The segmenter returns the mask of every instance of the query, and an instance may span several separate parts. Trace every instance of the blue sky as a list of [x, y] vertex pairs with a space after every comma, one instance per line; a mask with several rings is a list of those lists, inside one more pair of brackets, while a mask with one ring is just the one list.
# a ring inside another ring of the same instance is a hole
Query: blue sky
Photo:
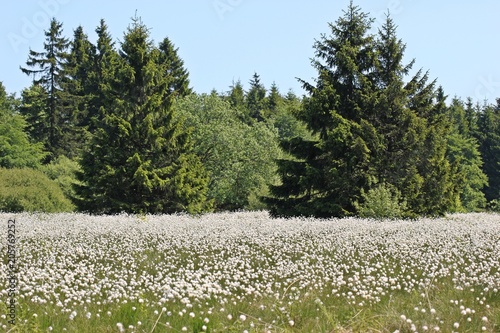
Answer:
[[[30, 84], [30, 79], [18, 69], [26, 62], [29, 48], [40, 52], [44, 41], [43, 31], [49, 27], [49, 18], [53, 16], [63, 23], [65, 36], [71, 37], [75, 28], [81, 24], [91, 40], [96, 40], [94, 31], [101, 18], [105, 19], [114, 38], [118, 43], [135, 12], [151, 30], [152, 38], [157, 42], [168, 36], [179, 49], [179, 53], [190, 73], [191, 85], [196, 92], [227, 91], [232, 82], [240, 79], [246, 88], [254, 72], [258, 73], [267, 88], [274, 80], [283, 94], [291, 89], [300, 96], [304, 93], [295, 77], [311, 81], [317, 75], [309, 62], [314, 53], [312, 46], [322, 33], [329, 33], [328, 22], [334, 22], [348, 6], [349, 0], [317, 0], [313, 1], [283, 0], [239, 0], [131, 1], [25, 0], [3, 2], [4, 16], [0, 22], [0, 78], [8, 92], [19, 92]], [[430, 78], [435, 78], [449, 96], [470, 97], [481, 102], [486, 99], [492, 103], [500, 94], [500, 0], [461, 1], [401, 0], [356, 0], [356, 4], [376, 19], [374, 28], [380, 25], [385, 13], [389, 9], [395, 22], [399, 26], [398, 35], [407, 44], [406, 59], [416, 58], [415, 69], [422, 68], [430, 71]]]

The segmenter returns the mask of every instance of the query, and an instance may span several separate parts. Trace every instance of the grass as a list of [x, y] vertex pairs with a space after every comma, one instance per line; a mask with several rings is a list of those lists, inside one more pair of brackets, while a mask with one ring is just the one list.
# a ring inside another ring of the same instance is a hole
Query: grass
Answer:
[[[139, 223], [129, 216], [118, 216], [112, 221], [80, 215], [55, 215], [41, 220], [35, 215], [17, 216], [19, 235], [19, 272], [28, 276], [20, 279], [16, 310], [16, 325], [9, 324], [6, 315], [0, 316], [0, 332], [142, 332], [328, 332], [500, 332], [499, 256], [500, 217], [495, 215], [459, 215], [451, 219], [379, 222], [364, 220], [337, 221], [299, 220], [292, 221], [270, 220], [265, 213], [221, 214], [199, 218], [169, 217], [174, 223], [149, 217]], [[0, 299], [0, 313], [7, 313], [6, 297]], [[4, 272], [0, 277], [1, 286], [7, 285]]]

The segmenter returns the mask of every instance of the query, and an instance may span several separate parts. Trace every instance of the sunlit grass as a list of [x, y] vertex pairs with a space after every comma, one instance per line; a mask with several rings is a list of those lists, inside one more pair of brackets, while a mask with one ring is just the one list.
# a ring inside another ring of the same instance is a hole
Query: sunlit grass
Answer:
[[[444, 219], [409, 221], [377, 221], [356, 219], [334, 220], [295, 219], [289, 220], [273, 220], [264, 212], [254, 213], [212, 214], [201, 217], [177, 216], [118, 216], [96, 217], [74, 214], [42, 215], [21, 214], [16, 217], [19, 277], [16, 326], [9, 325], [7, 316], [0, 317], [0, 331], [23, 332], [307, 332], [500, 332], [500, 216], [487, 214], [453, 215]], [[2, 262], [0, 281], [2, 288], [7, 284], [6, 263]], [[6, 313], [6, 290], [1, 288], [0, 313]], [[1, 215], [6, 220], [12, 216]]]

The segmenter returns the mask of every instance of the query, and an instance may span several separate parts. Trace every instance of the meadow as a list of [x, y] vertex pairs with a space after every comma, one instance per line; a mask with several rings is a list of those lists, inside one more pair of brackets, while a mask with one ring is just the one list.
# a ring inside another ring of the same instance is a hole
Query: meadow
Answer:
[[15, 324], [9, 323], [7, 228], [3, 226], [0, 275], [0, 332], [7, 332], [241, 332], [475, 332], [500, 332], [500, 215], [483, 213], [450, 215], [444, 218], [411, 220], [328, 219], [271, 219], [267, 212], [212, 213], [201, 216], [177, 215], [136, 215], [94, 216], [79, 214], [0, 214], [2, 222], [15, 218], [17, 284]]

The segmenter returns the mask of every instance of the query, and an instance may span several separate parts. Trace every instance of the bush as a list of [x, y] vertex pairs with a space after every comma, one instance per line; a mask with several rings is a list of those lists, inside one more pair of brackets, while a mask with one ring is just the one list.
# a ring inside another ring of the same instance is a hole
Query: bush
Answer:
[[11, 212], [45, 212], [49, 213], [56, 212], [66, 212], [74, 210], [72, 203], [67, 199], [59, 186], [40, 171], [29, 169], [0, 169], [0, 211]]
[[366, 192], [362, 191], [361, 196], [363, 200], [361, 204], [355, 201], [354, 205], [359, 216], [365, 218], [375, 218], [379, 219], [386, 218], [399, 218], [405, 216], [406, 202], [401, 199], [401, 194], [393, 185], [387, 184], [382, 184]]
[[495, 199], [491, 201], [490, 201], [487, 206], [487, 210], [491, 212], [500, 213], [500, 199]]
[[62, 155], [55, 160], [48, 164], [42, 166], [40, 169], [43, 173], [47, 175], [50, 179], [55, 181], [62, 190], [66, 197], [71, 200], [75, 197], [75, 191], [74, 189], [75, 185], [81, 185], [82, 183], [76, 179], [76, 173], [81, 170], [79, 163], [77, 161], [69, 159], [68, 157]]

